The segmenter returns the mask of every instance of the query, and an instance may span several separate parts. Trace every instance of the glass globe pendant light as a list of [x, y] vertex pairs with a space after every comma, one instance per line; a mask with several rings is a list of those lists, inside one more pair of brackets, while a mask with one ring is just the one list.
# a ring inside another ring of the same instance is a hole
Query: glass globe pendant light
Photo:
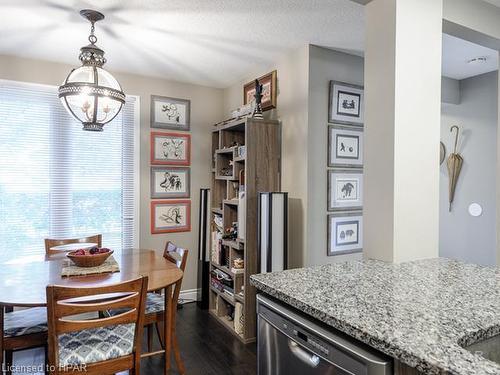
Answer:
[[96, 22], [105, 18], [103, 14], [93, 10], [83, 10], [79, 13], [91, 23], [91, 31], [88, 39], [90, 44], [81, 48], [79, 58], [82, 63], [81, 67], [72, 70], [59, 88], [59, 98], [69, 113], [76, 119], [83, 124], [83, 130], [92, 131], [102, 131], [105, 124], [111, 121], [117, 116], [125, 102], [125, 95], [118, 81], [108, 72], [102, 68], [106, 61], [103, 50], [96, 45], [97, 38], [94, 34]]

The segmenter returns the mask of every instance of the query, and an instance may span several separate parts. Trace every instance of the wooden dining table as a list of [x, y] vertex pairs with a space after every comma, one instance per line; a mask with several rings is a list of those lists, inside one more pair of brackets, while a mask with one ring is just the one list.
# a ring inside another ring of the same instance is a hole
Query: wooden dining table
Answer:
[[[174, 263], [170, 262], [163, 257], [163, 251], [158, 251], [146, 249], [127, 249], [125, 250], [116, 250], [113, 255], [120, 268], [120, 272], [66, 277], [61, 276], [62, 268], [68, 264], [68, 259], [64, 253], [51, 255], [42, 255], [38, 258], [31, 257], [24, 262], [17, 261], [16, 259], [0, 261], [0, 307], [42, 307], [47, 305], [46, 290], [46, 285], [61, 285], [73, 287], [101, 287], [135, 279], [142, 276], [148, 276], [148, 291], [165, 290], [166, 296], [170, 295], [172, 286], [183, 277], [183, 273]], [[171, 345], [171, 319], [174, 312], [171, 308], [171, 298], [165, 298], [165, 321], [163, 325], [164, 332], [166, 353], [170, 353]], [[170, 357], [165, 354], [165, 374], [170, 364]]]

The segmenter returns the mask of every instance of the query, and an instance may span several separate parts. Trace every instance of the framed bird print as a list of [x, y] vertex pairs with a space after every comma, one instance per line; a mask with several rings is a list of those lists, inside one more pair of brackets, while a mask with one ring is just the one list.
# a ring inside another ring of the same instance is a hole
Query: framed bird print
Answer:
[[151, 186], [151, 198], [154, 199], [162, 198], [166, 199], [171, 198], [190, 198], [190, 168], [164, 167], [151, 167], [151, 174], [150, 178]]
[[185, 131], [190, 131], [190, 100], [185, 99], [173, 98], [161, 96], [151, 95], [151, 109], [150, 118], [152, 128], [160, 128]]
[[351, 128], [335, 125], [328, 125], [328, 167], [350, 167], [361, 168], [363, 165], [363, 132], [362, 128]]
[[150, 156], [152, 165], [163, 165], [186, 166], [190, 165], [191, 137], [189, 134], [175, 133], [151, 132], [151, 152]]
[[191, 202], [188, 200], [164, 200], [160, 201], [151, 201], [151, 233], [154, 234], [180, 232], [187, 232], [191, 230], [191, 216], [190, 218]]
[[328, 211], [351, 210], [358, 210], [362, 209], [363, 201], [363, 173], [359, 170], [352, 170], [334, 169], [328, 171], [328, 200]]
[[330, 89], [329, 112], [328, 121], [332, 123], [339, 123], [357, 126], [363, 126], [364, 120], [364, 90], [363, 86], [356, 85], [335, 81], [330, 81]]

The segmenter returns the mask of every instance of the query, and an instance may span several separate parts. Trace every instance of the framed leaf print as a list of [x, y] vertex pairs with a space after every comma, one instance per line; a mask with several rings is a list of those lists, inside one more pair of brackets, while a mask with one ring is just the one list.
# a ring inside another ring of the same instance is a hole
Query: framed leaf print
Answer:
[[180, 232], [187, 232], [191, 230], [191, 216], [190, 218], [191, 202], [188, 200], [164, 200], [160, 201], [151, 201], [151, 233], [154, 234]]
[[175, 133], [151, 132], [151, 165], [171, 165], [186, 166], [190, 165], [190, 159], [191, 137], [189, 134]]

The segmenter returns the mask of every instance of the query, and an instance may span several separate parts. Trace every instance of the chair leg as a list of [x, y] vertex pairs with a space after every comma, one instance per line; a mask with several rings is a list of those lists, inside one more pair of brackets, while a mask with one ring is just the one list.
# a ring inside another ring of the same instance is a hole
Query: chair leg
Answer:
[[176, 333], [174, 331], [173, 336], [173, 348], [175, 360], [177, 364], [178, 369], [181, 375], [185, 373], [185, 369], [184, 364], [181, 357]]
[[48, 345], [46, 345], [44, 346], [45, 362], [45, 366], [44, 373], [45, 375], [49, 375], [49, 360], [48, 349]]
[[10, 375], [12, 374], [13, 358], [13, 351], [11, 350], [6, 350], [5, 353], [5, 366], [6, 372], [5, 370], [6, 375]]
[[160, 344], [161, 348], [164, 349], [163, 331], [160, 327], [161, 322], [154, 322], [157, 334]]
[[151, 353], [153, 349], [153, 329], [152, 324], [148, 324], [147, 327], [147, 348], [149, 353]]

